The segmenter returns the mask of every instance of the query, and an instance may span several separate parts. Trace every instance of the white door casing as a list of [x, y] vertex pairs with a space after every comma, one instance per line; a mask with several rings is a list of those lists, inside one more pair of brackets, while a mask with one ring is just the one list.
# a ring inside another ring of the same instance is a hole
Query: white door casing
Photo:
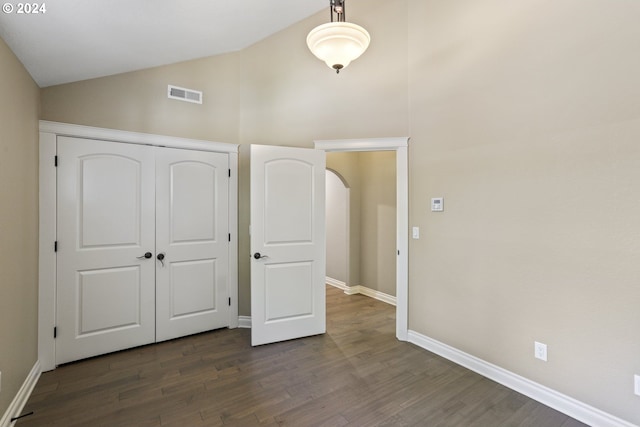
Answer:
[[153, 342], [155, 338], [155, 267], [153, 259], [145, 258], [144, 253], [154, 253], [155, 235], [154, 215], [155, 203], [155, 183], [153, 153], [148, 147], [112, 143], [78, 138], [60, 137], [58, 141], [58, 152], [61, 159], [58, 169], [58, 234], [66, 237], [59, 242], [57, 275], [58, 291], [56, 358], [57, 364]]
[[[156, 148], [156, 282], [156, 342], [228, 326], [229, 303], [227, 266], [229, 246], [228, 213], [228, 156], [223, 153], [204, 152], [166, 148]], [[162, 260], [157, 259], [160, 254], [164, 255]]]
[[408, 149], [409, 137], [396, 137], [392, 138], [378, 138], [331, 140], [314, 140], [314, 148], [330, 152], [375, 151], [387, 150], [396, 151], [396, 211], [397, 258], [396, 265], [396, 337], [402, 341], [408, 341], [408, 295], [409, 291], [408, 278], [408, 240], [409, 226], [408, 203]]
[[252, 346], [324, 333], [326, 329], [325, 279], [325, 155], [322, 151], [298, 148], [251, 145], [251, 296]]

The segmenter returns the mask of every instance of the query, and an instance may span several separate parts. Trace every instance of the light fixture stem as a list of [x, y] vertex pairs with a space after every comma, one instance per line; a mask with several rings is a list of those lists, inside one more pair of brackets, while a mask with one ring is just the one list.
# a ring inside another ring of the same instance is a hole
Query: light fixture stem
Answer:
[[331, 22], [345, 22], [345, 6], [346, 0], [330, 0], [330, 18]]

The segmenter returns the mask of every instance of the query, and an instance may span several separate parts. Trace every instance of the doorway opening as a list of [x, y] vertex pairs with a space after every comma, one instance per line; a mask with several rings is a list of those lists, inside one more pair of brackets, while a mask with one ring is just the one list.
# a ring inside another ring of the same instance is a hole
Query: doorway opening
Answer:
[[396, 267], [395, 271], [396, 281], [396, 337], [405, 342], [408, 338], [408, 141], [408, 137], [393, 138], [350, 139], [344, 140], [322, 140], [314, 141], [315, 148], [329, 152], [387, 151], [394, 151], [396, 164], [396, 218], [395, 231]]
[[394, 151], [364, 151], [362, 152], [334, 152], [326, 153], [327, 172], [326, 191], [327, 283], [341, 289], [348, 294], [362, 294], [396, 306], [396, 244], [395, 240], [396, 210], [396, 160]]

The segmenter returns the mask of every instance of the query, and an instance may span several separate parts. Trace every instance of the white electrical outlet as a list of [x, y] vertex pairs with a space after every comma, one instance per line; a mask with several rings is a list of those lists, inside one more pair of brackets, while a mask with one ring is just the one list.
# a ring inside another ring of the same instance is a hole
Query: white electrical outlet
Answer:
[[547, 345], [536, 341], [535, 343], [534, 341], [534, 354], [535, 358], [542, 360], [546, 362], [547, 360]]
[[640, 375], [634, 375], [634, 392], [635, 394], [640, 396]]

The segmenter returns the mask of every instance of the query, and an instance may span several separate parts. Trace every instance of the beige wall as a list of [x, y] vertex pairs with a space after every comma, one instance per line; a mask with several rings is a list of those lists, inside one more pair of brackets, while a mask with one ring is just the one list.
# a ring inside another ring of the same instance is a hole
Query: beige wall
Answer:
[[242, 56], [240, 139], [242, 143], [273, 144], [312, 147], [315, 139], [350, 138], [405, 135], [408, 126], [407, 83], [406, 16], [406, 1], [367, 0], [349, 2], [348, 17], [367, 28], [373, 35], [370, 49], [338, 75], [310, 53], [306, 45], [306, 36], [312, 27], [327, 22], [326, 10], [240, 52]]
[[394, 151], [380, 151], [378, 152], [365, 152], [359, 153], [360, 159], [362, 196], [360, 228], [361, 238], [361, 285], [392, 296], [396, 296], [396, 253], [397, 249], [396, 238], [396, 167]]
[[326, 262], [325, 273], [327, 277], [341, 282], [347, 285], [348, 281], [348, 269], [349, 253], [348, 249], [349, 239], [349, 188], [346, 187], [340, 175], [330, 170], [326, 170], [325, 175], [325, 192], [326, 196], [325, 211], [325, 218], [326, 226], [325, 231], [326, 251]]
[[[542, 2], [535, 0], [469, 0], [457, 1], [413, 0], [409, 1], [409, 40], [411, 127], [410, 162], [410, 225], [421, 226], [421, 240], [410, 240], [410, 328], [632, 422], [640, 425], [640, 397], [633, 395], [633, 374], [640, 374], [640, 79], [640, 2], [629, 0], [566, 0]], [[532, 358], [534, 339], [549, 345], [547, 363]], [[444, 196], [444, 213], [429, 213], [429, 197]]]
[[4, 42], [0, 39], [0, 236], [0, 370], [2, 377], [0, 396], [0, 418], [5, 412], [37, 360], [37, 314], [38, 222], [37, 218], [38, 206], [38, 127], [39, 89], [29, 75]]
[[[638, 184], [640, 180], [640, 84], [640, 3], [635, 0], [598, 0], [520, 1], [350, 0], [349, 18], [365, 26], [372, 34], [372, 47], [338, 76], [309, 54], [303, 41], [309, 29], [327, 19], [323, 12], [236, 54], [137, 73], [47, 89], [42, 92], [45, 119], [232, 142], [311, 146], [314, 139], [410, 136], [410, 225], [421, 227], [421, 240], [410, 240], [409, 328], [640, 425], [639, 397], [633, 395], [632, 374], [640, 374], [640, 241]], [[184, 105], [178, 124], [158, 103], [166, 102], [144, 85], [158, 72], [185, 80], [164, 79], [157, 89], [163, 94], [166, 82], [189, 87], [192, 74], [227, 94], [219, 107], [198, 114]], [[247, 150], [241, 147], [240, 208], [240, 314], [248, 314], [248, 243]], [[549, 362], [543, 363], [533, 358], [533, 340], [549, 345]], [[445, 196], [445, 212], [429, 213], [429, 198]], [[125, 100], [114, 98], [117, 88], [131, 92]], [[231, 118], [224, 121], [214, 111]]]
[[[131, 131], [232, 143], [238, 143], [239, 96], [238, 91], [238, 54], [228, 54], [145, 70], [50, 87], [42, 89], [42, 119], [47, 120]], [[169, 84], [205, 92], [202, 105], [167, 99], [167, 88]]]

